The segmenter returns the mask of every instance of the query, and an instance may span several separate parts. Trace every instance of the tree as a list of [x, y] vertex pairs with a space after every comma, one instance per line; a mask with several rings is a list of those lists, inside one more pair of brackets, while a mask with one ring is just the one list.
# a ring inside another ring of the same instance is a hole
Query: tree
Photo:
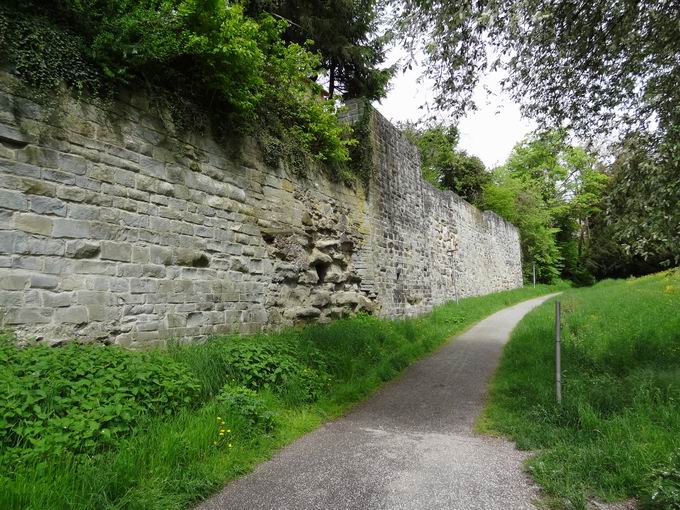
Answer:
[[328, 71], [328, 95], [332, 98], [337, 90], [345, 98], [365, 97], [370, 100], [379, 99], [385, 96], [388, 83], [394, 72], [394, 67], [380, 68], [385, 61], [385, 49], [389, 37], [376, 35], [379, 21], [377, 0], [260, 0], [252, 3], [249, 10], [253, 13], [272, 12], [290, 21], [285, 36], [287, 40], [303, 45], [311, 40], [311, 49], [321, 54], [323, 67]]
[[408, 139], [418, 147], [421, 160], [421, 171], [424, 179], [439, 188], [452, 190], [470, 203], [477, 204], [481, 198], [483, 186], [490, 181], [490, 175], [482, 161], [477, 157], [456, 148], [459, 138], [458, 129], [454, 126], [441, 124], [426, 128], [419, 128], [412, 124], [403, 124], [401, 127]]
[[496, 212], [516, 225], [520, 231], [526, 271], [531, 271], [531, 262], [535, 262], [539, 279], [549, 282], [558, 276], [571, 279], [579, 283], [590, 283], [592, 278], [588, 273], [586, 259], [590, 243], [592, 217], [600, 211], [603, 193], [608, 179], [594, 156], [582, 148], [569, 144], [565, 130], [535, 133], [516, 145], [506, 163], [495, 171], [493, 182], [484, 188], [484, 206]]
[[669, 137], [660, 145], [651, 137], [631, 135], [621, 144], [619, 153], [610, 170], [612, 176], [605, 203], [605, 219], [614, 239], [622, 245], [628, 255], [640, 257], [649, 264], [661, 266], [680, 263], [680, 148], [679, 137]]
[[287, 42], [282, 38], [288, 23], [269, 14], [262, 14], [256, 18], [245, 15], [242, 5], [221, 0], [61, 0], [53, 2], [10, 0], [0, 7], [0, 65], [7, 66], [27, 83], [49, 90], [50, 97], [63, 82], [81, 92], [89, 84], [141, 85], [152, 91], [154, 100], [169, 96], [179, 99], [171, 104], [175, 122], [209, 115], [215, 128], [257, 128], [284, 139], [309, 156], [341, 165], [349, 159], [349, 127], [337, 119], [335, 102], [322, 99], [321, 87], [309, 78], [320, 72], [320, 57], [299, 44]]
[[484, 208], [495, 212], [515, 225], [520, 233], [524, 276], [525, 280], [530, 280], [532, 271], [532, 263], [536, 263], [536, 272], [538, 281], [550, 283], [559, 277], [563, 264], [563, 259], [558, 248], [555, 235], [560, 230], [552, 226], [553, 219], [550, 210], [543, 198], [537, 182], [529, 180], [527, 176], [516, 175], [507, 167], [500, 167], [493, 172], [493, 179], [484, 188], [482, 204]]
[[663, 130], [678, 124], [680, 113], [680, 59], [680, 11], [677, 2], [666, 0], [623, 0], [619, 2], [604, 0], [504, 0], [476, 1], [410, 0], [397, 3], [398, 25], [409, 47], [422, 47], [428, 61], [426, 74], [434, 81], [439, 93], [435, 104], [441, 108], [462, 111], [471, 106], [470, 95], [482, 72], [490, 68], [504, 68], [508, 73], [508, 88], [530, 116], [543, 121], [545, 125], [561, 126], [567, 123], [591, 135], [604, 127], [645, 127], [654, 118]]

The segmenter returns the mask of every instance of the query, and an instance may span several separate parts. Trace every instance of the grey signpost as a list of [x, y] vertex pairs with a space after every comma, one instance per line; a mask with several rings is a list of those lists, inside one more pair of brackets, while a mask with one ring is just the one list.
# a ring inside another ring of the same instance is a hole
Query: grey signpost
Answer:
[[555, 305], [555, 382], [556, 398], [558, 403], [561, 404], [562, 399], [561, 384], [561, 308], [560, 301], [556, 301]]

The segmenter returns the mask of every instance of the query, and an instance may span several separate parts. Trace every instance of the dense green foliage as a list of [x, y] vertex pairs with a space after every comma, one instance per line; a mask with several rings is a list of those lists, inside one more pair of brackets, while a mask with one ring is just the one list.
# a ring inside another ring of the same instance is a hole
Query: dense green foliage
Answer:
[[348, 159], [349, 131], [335, 116], [335, 103], [321, 98], [321, 87], [309, 78], [320, 72], [320, 57], [302, 44], [286, 43], [282, 37], [288, 23], [263, 12], [255, 18], [245, 15], [241, 6], [217, 0], [156, 0], [145, 2], [110, 0], [63, 0], [55, 3], [31, 2], [12, 2], [0, 11], [1, 40], [0, 61], [6, 63], [31, 86], [53, 89], [63, 81], [76, 90], [99, 93], [105, 84], [140, 84], [195, 104], [219, 126], [239, 125], [243, 127], [256, 125], [286, 139], [291, 139], [307, 153], [318, 159], [341, 163]]
[[474, 107], [470, 97], [483, 72], [502, 69], [508, 73], [503, 85], [523, 108], [523, 114], [538, 121], [542, 128], [566, 128], [574, 131], [582, 140], [614, 143], [605, 158], [618, 160], [609, 171], [612, 177], [603, 202], [604, 214], [594, 216], [587, 230], [599, 238], [587, 263], [569, 270], [582, 274], [584, 265], [596, 276], [639, 274], [680, 262], [680, 219], [678, 215], [680, 162], [680, 59], [680, 10], [675, 2], [660, 0], [587, 1], [579, 0], [523, 0], [476, 2], [469, 0], [450, 2], [426, 0], [396, 1], [398, 26], [413, 56], [419, 47], [426, 56], [425, 73], [437, 89], [436, 107], [461, 114]]
[[566, 121], [586, 132], [595, 133], [604, 128], [645, 126], [654, 115], [664, 129], [678, 124], [680, 97], [677, 84], [679, 78], [680, 26], [677, 4], [662, 0], [624, 0], [620, 2], [572, 0], [524, 0], [477, 2], [470, 0], [455, 2], [417, 0], [397, 3], [399, 25], [410, 48], [421, 46], [427, 57], [426, 75], [434, 81], [439, 93], [436, 105], [461, 111], [471, 106], [470, 95], [481, 74], [490, 68], [504, 68], [508, 73], [508, 88], [531, 116], [543, 121], [548, 126], [560, 126]]
[[680, 444], [680, 314], [680, 273], [676, 270], [635, 279], [600, 282], [592, 288], [569, 290], [560, 297], [563, 312], [562, 341], [563, 404], [556, 405], [554, 391], [554, 304], [548, 303], [532, 312], [518, 325], [505, 349], [499, 370], [492, 382], [489, 404], [480, 423], [482, 429], [509, 435], [522, 448], [540, 451], [528, 464], [529, 470], [553, 500], [553, 507], [584, 509], [591, 493], [608, 500], [640, 498], [644, 507], [666, 510], [679, 507], [678, 477]]
[[485, 186], [481, 203], [482, 207], [492, 210], [515, 224], [520, 230], [525, 276], [528, 280], [532, 270], [532, 263], [536, 264], [537, 280], [549, 282], [559, 277], [572, 280], [580, 284], [592, 283], [588, 262], [593, 217], [601, 212], [604, 191], [608, 178], [593, 155], [579, 147], [570, 145], [564, 131], [555, 131], [532, 135], [515, 147], [508, 160], [503, 166], [494, 170], [492, 181]]
[[[272, 451], [344, 410], [399, 373], [408, 364], [483, 317], [506, 306], [553, 289], [540, 286], [461, 300], [438, 308], [429, 315], [395, 322], [363, 316], [245, 339], [216, 338], [201, 345], [174, 346], [168, 353], [157, 352], [141, 353], [128, 352], [113, 347], [73, 346], [62, 348], [2, 348], [7, 372], [16, 373], [33, 363], [45, 368], [22, 371], [21, 389], [15, 383], [0, 385], [0, 402], [11, 402], [15, 391], [22, 391], [22, 401], [34, 401], [52, 386], [72, 392], [69, 417], [92, 424], [95, 446], [80, 454], [75, 441], [67, 448], [36, 451], [21, 463], [12, 462], [3, 442], [0, 476], [0, 507], [4, 509], [33, 508], [67, 509], [112, 508], [132, 508], [183, 509], [221, 487], [225, 481], [245, 472], [270, 455]], [[108, 399], [102, 402], [119, 402], [122, 395], [132, 401], [125, 406], [141, 405], [145, 411], [129, 417], [125, 427], [112, 442], [101, 432], [109, 422], [79, 406], [93, 398]], [[42, 417], [30, 407], [20, 418], [22, 428], [30, 428], [42, 422]], [[67, 380], [58, 379], [63, 366], [74, 368]], [[38, 442], [51, 435], [49, 426], [35, 436]], [[3, 408], [3, 416], [13, 415], [12, 406]], [[54, 380], [44, 376], [54, 369]], [[187, 395], [196, 396], [186, 404]]]
[[71, 345], [58, 349], [39, 347], [28, 349], [17, 349], [5, 338], [0, 338], [0, 461], [0, 469], [7, 469], [11, 464], [45, 456], [58, 456], [65, 453], [91, 453], [104, 446], [112, 445], [116, 439], [129, 433], [143, 415], [170, 414], [189, 405], [197, 395], [198, 384], [183, 366], [162, 355], [137, 354], [119, 349]]
[[626, 256], [642, 258], [649, 264], [680, 264], [680, 170], [680, 136], [674, 140], [668, 138], [658, 146], [652, 137], [629, 136], [623, 143], [610, 170], [612, 178], [606, 194], [605, 211], [605, 219], [613, 235], [613, 239], [624, 247]]
[[480, 203], [483, 188], [490, 180], [490, 176], [483, 163], [478, 157], [470, 155], [464, 151], [456, 148], [459, 140], [459, 134], [456, 127], [441, 124], [425, 128], [420, 128], [415, 125], [406, 123], [400, 126], [407, 138], [418, 148], [421, 161], [421, 170], [423, 178], [438, 188], [452, 190], [466, 200], [474, 204]]
[[265, 401], [258, 396], [257, 392], [242, 386], [237, 386], [226, 384], [216, 397], [217, 402], [226, 406], [231, 412], [236, 413], [243, 417], [247, 425], [251, 431], [263, 430], [265, 432], [271, 432], [276, 426], [275, 415], [268, 407]]
[[286, 40], [303, 45], [308, 41], [312, 41], [311, 49], [320, 53], [323, 67], [327, 72], [329, 98], [333, 97], [336, 91], [340, 92], [344, 98], [353, 98], [362, 97], [370, 100], [382, 98], [386, 95], [387, 85], [394, 72], [394, 68], [380, 68], [385, 60], [385, 46], [389, 37], [376, 35], [379, 29], [379, 16], [377, 0], [255, 0], [247, 5], [251, 13], [273, 12], [289, 21], [285, 36]]

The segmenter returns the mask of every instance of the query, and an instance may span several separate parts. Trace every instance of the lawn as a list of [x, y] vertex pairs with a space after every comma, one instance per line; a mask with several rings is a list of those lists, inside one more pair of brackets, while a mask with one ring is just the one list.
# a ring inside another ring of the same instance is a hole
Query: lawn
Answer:
[[113, 347], [72, 345], [56, 348], [38, 347], [16, 350], [9, 334], [0, 341], [0, 509], [184, 509], [218, 490], [227, 481], [248, 472], [258, 463], [270, 457], [277, 449], [343, 412], [402, 371], [408, 365], [489, 314], [523, 300], [553, 291], [558, 287], [538, 286], [471, 298], [440, 306], [427, 316], [393, 321], [363, 316], [266, 335], [215, 338], [201, 345], [175, 345], [165, 351], [133, 352]]
[[604, 281], [590, 288], [568, 290], [559, 298], [562, 303], [562, 349], [563, 403], [557, 406], [554, 394], [554, 303], [547, 303], [528, 314], [517, 327], [505, 349], [500, 367], [492, 381], [488, 405], [478, 424], [479, 431], [509, 436], [522, 448], [539, 452], [527, 464], [528, 470], [543, 488], [549, 507], [583, 509], [593, 497], [608, 501], [636, 499], [642, 508], [680, 509], [680, 270], [675, 270], [635, 279]]

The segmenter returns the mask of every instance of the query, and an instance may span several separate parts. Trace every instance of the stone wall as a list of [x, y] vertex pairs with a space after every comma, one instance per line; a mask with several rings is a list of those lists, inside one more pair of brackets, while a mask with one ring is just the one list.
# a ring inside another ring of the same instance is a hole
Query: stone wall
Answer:
[[[519, 239], [516, 228], [491, 213], [482, 213], [452, 193], [438, 191], [420, 179], [417, 152], [390, 123], [373, 111], [371, 117], [375, 172], [368, 189], [351, 189], [316, 172], [306, 177], [294, 175], [281, 165], [268, 167], [254, 141], [220, 144], [208, 136], [177, 135], [165, 115], [160, 117], [141, 94], [121, 99], [105, 107], [64, 97], [49, 107], [42, 107], [28, 98], [14, 77], [0, 73], [0, 319], [21, 338], [55, 342], [74, 339], [106, 341], [131, 346], [152, 345], [170, 338], [197, 338], [216, 333], [252, 333], [268, 328], [308, 321], [326, 321], [362, 310], [390, 317], [422, 313], [449, 299], [521, 286]], [[347, 117], [354, 120], [361, 115], [360, 103], [352, 103]]]

